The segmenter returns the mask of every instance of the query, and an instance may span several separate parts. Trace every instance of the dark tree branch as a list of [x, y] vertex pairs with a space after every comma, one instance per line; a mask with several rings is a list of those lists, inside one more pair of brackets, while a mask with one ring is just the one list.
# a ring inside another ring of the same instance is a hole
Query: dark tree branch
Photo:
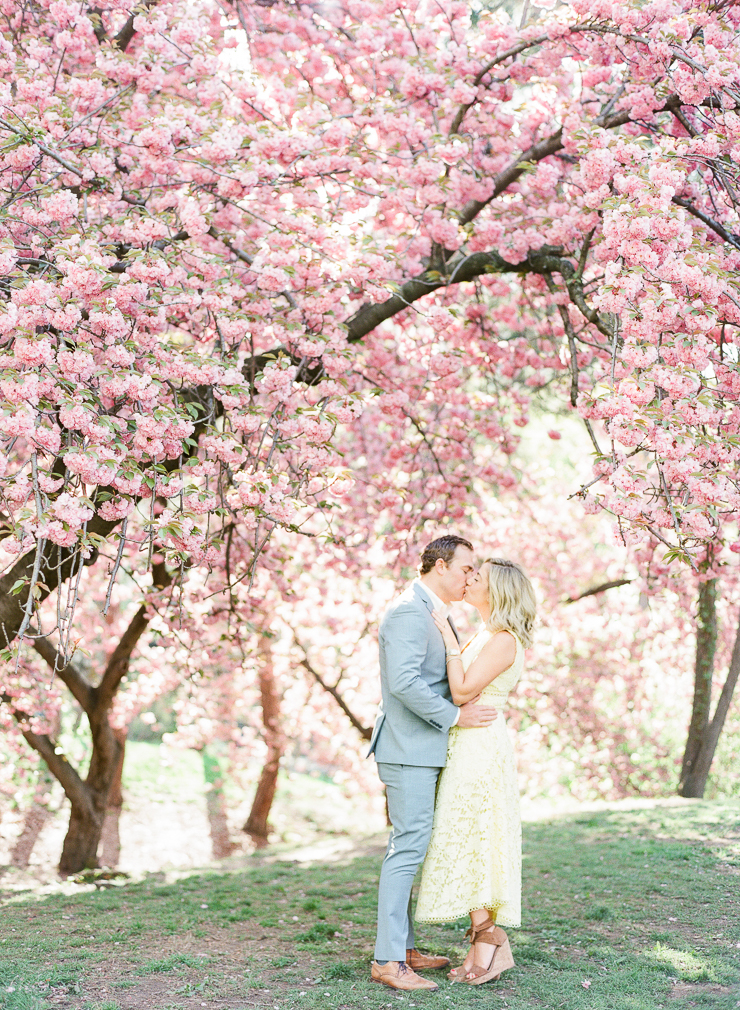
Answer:
[[[493, 177], [493, 189], [491, 195], [484, 201], [470, 201], [464, 206], [459, 215], [460, 224], [467, 224], [476, 218], [482, 209], [520, 178], [531, 165], [559, 152], [564, 146], [562, 138], [563, 131], [561, 126], [555, 133], [534, 144], [520, 155], [508, 166]], [[614, 114], [598, 117], [594, 122], [605, 129], [609, 129], [626, 124], [631, 118], [629, 111], [624, 110]]]
[[136, 33], [134, 27], [134, 15], [131, 15], [120, 30], [116, 35], [113, 40], [116, 47], [124, 53]]
[[60, 783], [72, 804], [87, 808], [90, 804], [87, 789], [83, 781], [48, 735], [35, 733], [28, 728], [30, 720], [29, 715], [15, 707], [15, 698], [3, 692], [0, 699], [9, 706], [14, 718], [19, 725], [22, 733], [27, 742], [42, 758], [51, 772]]
[[29, 730], [22, 730], [23, 735], [27, 742], [42, 758], [51, 772], [59, 781], [71, 803], [78, 807], [86, 808], [91, 806], [89, 795], [84, 783], [76, 771], [48, 736], [36, 734]]
[[35, 650], [46, 662], [67, 687], [85, 712], [89, 715], [94, 705], [94, 695], [93, 688], [82, 673], [71, 660], [65, 666], [63, 657], [56, 649], [49, 639], [44, 637], [38, 637], [33, 639], [32, 643]]
[[[529, 48], [539, 45], [550, 37], [544, 34], [519, 44], [499, 54], [485, 65], [474, 78], [473, 84], [476, 88], [482, 82], [484, 77], [497, 65], [510, 58], [514, 58]], [[477, 104], [478, 99], [474, 98], [471, 102], [460, 105], [448, 131], [448, 136], [452, 136], [457, 133], [468, 110]], [[581, 31], [582, 25], [572, 26], [570, 32]]]
[[212, 224], [207, 233], [211, 237], [219, 241], [229, 249], [238, 259], [247, 264], [251, 265], [253, 261], [253, 257], [237, 247], [227, 238], [218, 232]]
[[89, 15], [93, 25], [93, 31], [99, 44], [103, 43], [107, 36], [107, 33], [103, 25], [102, 18], [103, 10], [98, 7], [88, 8], [88, 15]]
[[[134, 21], [136, 14], [132, 13], [123, 26], [114, 38], [113, 43], [120, 51], [125, 52], [128, 46], [131, 42], [136, 32], [134, 28]], [[155, 5], [158, 0], [144, 0], [142, 7], [148, 9]]]
[[349, 708], [341, 695], [336, 688], [328, 684], [321, 675], [310, 662], [305, 647], [296, 639], [305, 656], [300, 662], [313, 677], [319, 685], [333, 697], [353, 726], [360, 734], [362, 738], [369, 741], [372, 735], [372, 728], [363, 726], [359, 720]]
[[[445, 265], [445, 277], [431, 275], [429, 271], [400, 285], [399, 292], [383, 303], [363, 305], [347, 322], [349, 343], [359, 341], [380, 323], [402, 311], [423, 295], [447, 284], [467, 280], [484, 272], [526, 271], [523, 264], [517, 265], [508, 264], [496, 253], [475, 254], [467, 259], [470, 263], [468, 269], [461, 272], [453, 267], [460, 254], [442, 250], [442, 261]], [[561, 127], [555, 133], [531, 146], [494, 177], [491, 195], [484, 201], [469, 201], [458, 214], [458, 221], [464, 225], [474, 220], [483, 209], [521, 177], [531, 165], [559, 152], [563, 147]], [[569, 272], [565, 273], [554, 265], [551, 271], [562, 273], [571, 299], [588, 321], [596, 325], [605, 336], [612, 337], [612, 326], [586, 305], [583, 295], [582, 270], [578, 271], [569, 262]], [[613, 113], [608, 109], [593, 122], [605, 129], [613, 129], [631, 121], [631, 114], [627, 109]], [[475, 272], [474, 264], [479, 256], [492, 258], [487, 268]], [[674, 111], [678, 97], [672, 94], [666, 101], [661, 111]], [[545, 272], [533, 267], [533, 272]]]
[[617, 588], [629, 584], [635, 580], [624, 577], [623, 579], [614, 580], [603, 583], [589, 589], [577, 596], [573, 597], [569, 597], [563, 602], [570, 604], [591, 596], [599, 594], [613, 588]]
[[[357, 343], [381, 323], [413, 305], [415, 301], [440, 288], [473, 280], [481, 275], [500, 273], [535, 273], [543, 275], [558, 273], [562, 276], [571, 299], [584, 317], [610, 339], [613, 339], [613, 325], [608, 316], [602, 315], [590, 308], [585, 300], [581, 264], [577, 268], [568, 258], [563, 256], [561, 247], [544, 246], [539, 250], [530, 252], [525, 260], [515, 263], [507, 262], [497, 251], [481, 252], [468, 255], [457, 254], [447, 263], [447, 272], [444, 276], [438, 271], [428, 271], [404, 283], [396, 294], [384, 302], [375, 304], [365, 303], [346, 323], [349, 343]], [[308, 362], [281, 345], [247, 360], [241, 370], [254, 389], [255, 377], [271, 362], [283, 355], [299, 368], [295, 379], [311, 385], [323, 376], [322, 362]]]
[[[121, 637], [108, 662], [100, 683], [93, 691], [96, 699], [96, 707], [102, 707], [102, 711], [107, 711], [123, 678], [128, 670], [132, 653], [151, 619], [147, 612], [149, 608], [144, 604], [139, 608]], [[167, 588], [172, 582], [172, 576], [167, 570], [163, 562], [152, 566], [153, 585], [157, 589]]]
[[473, 221], [485, 207], [522, 176], [529, 166], [561, 150], [563, 146], [562, 135], [562, 127], [552, 135], [533, 145], [516, 158], [510, 165], [494, 176], [492, 194], [486, 199], [481, 201], [475, 200], [468, 201], [458, 215], [460, 224], [464, 225]]
[[694, 692], [691, 715], [678, 788], [679, 795], [694, 797], [703, 795], [706, 776], [697, 775], [696, 764], [710, 724], [710, 713], [713, 676], [718, 633], [717, 604], [719, 578], [713, 577], [699, 583], [697, 604], [694, 676]]
[[690, 200], [683, 197], [675, 196], [671, 199], [673, 203], [685, 209], [691, 214], [705, 224], [719, 236], [740, 251], [740, 238], [727, 230], [719, 223], [714, 220], [693, 205]]
[[582, 276], [571, 260], [563, 256], [561, 247], [544, 246], [539, 250], [530, 252], [525, 260], [515, 263], [508, 262], [496, 251], [474, 253], [468, 256], [458, 255], [448, 262], [448, 273], [446, 277], [435, 271], [429, 271], [406, 282], [395, 295], [383, 303], [363, 305], [347, 323], [349, 343], [359, 341], [382, 322], [408, 307], [425, 295], [442, 287], [473, 280], [478, 276], [497, 273], [540, 274], [558, 273], [563, 277], [571, 299], [588, 321], [594, 324], [609, 338], [614, 334], [609, 320], [589, 307], [584, 298]]
[[[237, 247], [227, 238], [218, 232], [212, 224], [206, 234], [220, 242], [228, 248], [230, 252], [243, 262], [250, 266], [253, 261], [253, 257]], [[170, 244], [187, 240], [191, 237], [187, 230], [182, 229], [170, 237], [158, 239], [151, 243], [151, 248], [163, 252]], [[128, 260], [124, 258], [125, 254], [131, 250], [131, 245], [117, 245], [117, 253], [121, 258], [108, 268], [108, 272], [116, 274], [125, 273], [130, 264]], [[146, 207], [146, 201], [133, 198], [123, 194], [120, 199], [133, 206]]]

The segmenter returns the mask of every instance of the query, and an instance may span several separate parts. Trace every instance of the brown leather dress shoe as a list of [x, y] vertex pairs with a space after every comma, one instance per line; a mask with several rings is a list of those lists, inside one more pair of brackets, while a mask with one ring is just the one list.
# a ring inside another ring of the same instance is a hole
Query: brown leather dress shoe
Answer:
[[371, 966], [371, 981], [384, 984], [392, 988], [405, 991], [438, 990], [437, 984], [418, 975], [404, 962], [389, 961], [383, 966], [374, 961]]
[[443, 956], [426, 955], [415, 949], [407, 949], [406, 954], [406, 964], [415, 971], [444, 968], [450, 966], [450, 959]]

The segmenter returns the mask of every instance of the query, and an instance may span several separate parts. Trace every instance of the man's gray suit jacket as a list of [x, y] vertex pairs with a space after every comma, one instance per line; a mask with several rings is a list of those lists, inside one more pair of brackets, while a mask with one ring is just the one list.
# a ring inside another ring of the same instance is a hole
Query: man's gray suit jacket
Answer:
[[380, 625], [379, 644], [382, 702], [372, 735], [369, 752], [380, 763], [441, 767], [445, 766], [449, 730], [456, 720], [458, 709], [452, 702], [446, 671], [446, 652], [442, 636], [432, 617], [433, 604], [419, 584], [413, 584], [392, 602], [386, 611]]

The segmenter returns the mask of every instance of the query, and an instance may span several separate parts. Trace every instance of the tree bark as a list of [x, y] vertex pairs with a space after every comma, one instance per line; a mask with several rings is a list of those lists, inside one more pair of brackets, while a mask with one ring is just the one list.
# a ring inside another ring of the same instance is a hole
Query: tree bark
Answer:
[[275, 680], [270, 636], [264, 634], [260, 636], [259, 648], [259, 680], [267, 756], [261, 774], [249, 816], [242, 830], [249, 835], [257, 847], [266, 847], [270, 830], [268, 819], [276, 791], [279, 768], [285, 744], [280, 725], [280, 698]]
[[678, 794], [684, 796], [703, 796], [703, 786], [697, 794], [694, 769], [709, 723], [711, 703], [711, 693], [717, 638], [717, 618], [716, 614], [717, 592], [717, 579], [713, 578], [699, 584], [696, 626], [695, 664], [694, 677], [694, 692], [691, 717], [683, 759]]
[[[713, 759], [740, 674], [740, 623], [739, 619], [728, 672], [711, 721], [709, 717], [709, 708], [711, 688], [711, 670], [709, 674], [709, 689], [703, 678], [706, 662], [699, 663], [700, 641], [697, 629], [697, 676], [695, 684], [694, 707], [678, 791], [680, 795], [689, 798], [703, 798]], [[716, 615], [709, 622], [710, 631], [713, 622], [716, 645]], [[716, 597], [709, 605], [709, 609], [716, 605]], [[704, 707], [706, 703], [706, 718], [704, 718]], [[714, 650], [712, 648], [712, 668]]]
[[64, 841], [59, 866], [60, 876], [65, 877], [84, 870], [98, 867], [97, 853], [105, 815], [105, 801], [103, 797], [91, 793], [87, 804], [72, 806], [68, 828]]
[[599, 594], [613, 588], [617, 588], [629, 584], [635, 580], [628, 578], [622, 578], [605, 582], [586, 590], [577, 596], [566, 598], [563, 602], [566, 604], [574, 603], [591, 596]]
[[120, 753], [115, 767], [113, 780], [108, 796], [107, 807], [102, 830], [101, 841], [102, 846], [100, 860], [102, 866], [110, 868], [116, 868], [120, 860], [121, 843], [120, 838], [120, 818], [123, 804], [122, 781], [127, 733], [124, 727], [113, 731], [120, 745]]

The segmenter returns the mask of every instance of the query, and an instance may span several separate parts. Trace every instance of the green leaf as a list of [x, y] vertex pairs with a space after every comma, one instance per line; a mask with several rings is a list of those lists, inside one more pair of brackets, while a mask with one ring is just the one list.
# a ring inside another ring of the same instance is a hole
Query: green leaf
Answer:
[[18, 595], [22, 589], [26, 584], [26, 580], [22, 579], [18, 579], [13, 585], [10, 590], [10, 595]]

